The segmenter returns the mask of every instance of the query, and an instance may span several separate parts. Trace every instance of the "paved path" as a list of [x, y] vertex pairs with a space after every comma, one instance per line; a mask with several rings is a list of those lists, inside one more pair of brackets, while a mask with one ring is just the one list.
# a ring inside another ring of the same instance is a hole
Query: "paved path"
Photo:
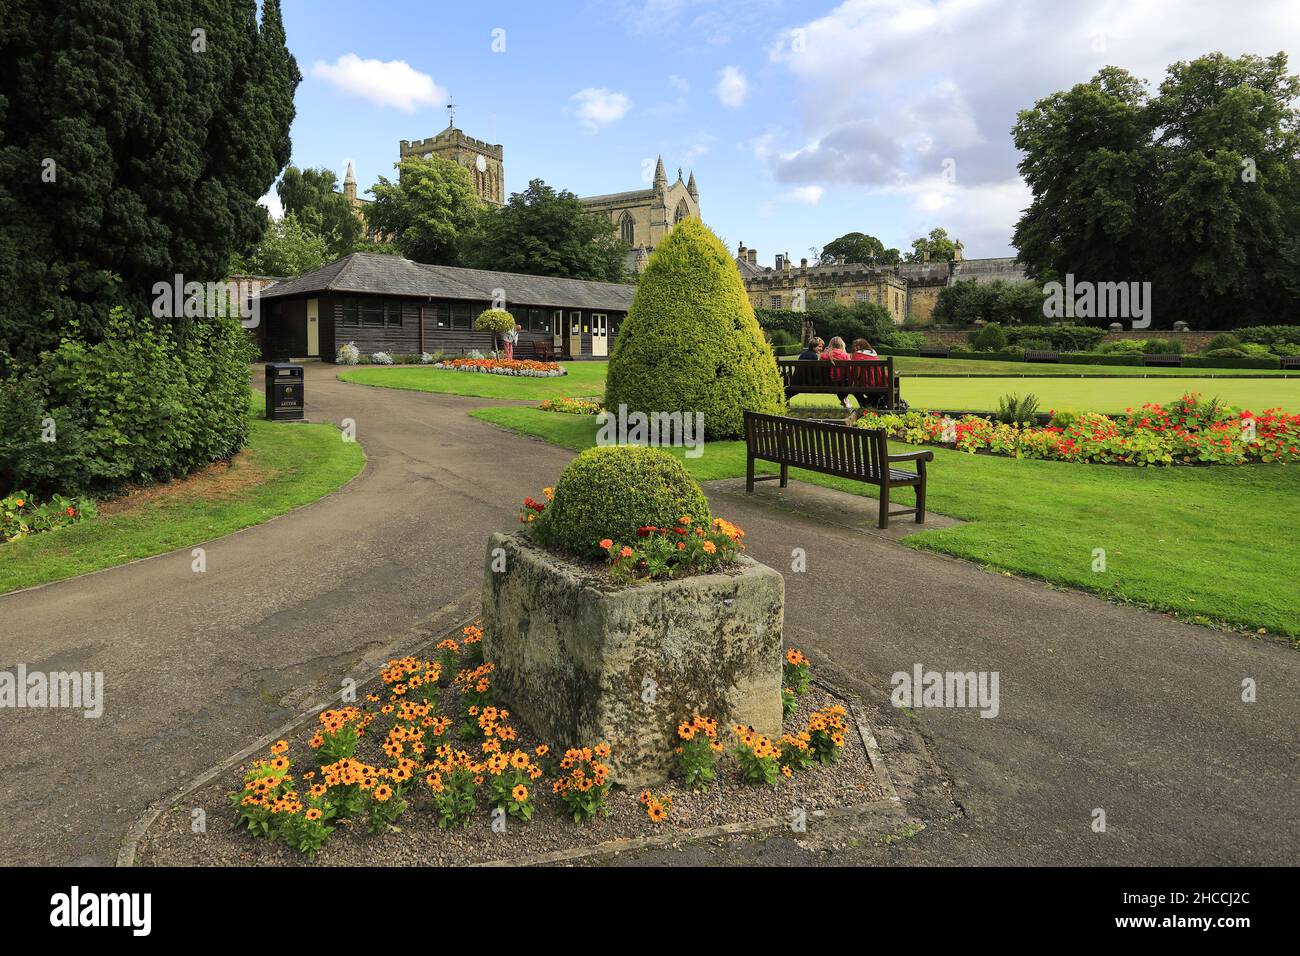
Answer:
[[[2, 711], [0, 853], [13, 863], [110, 863], [124, 830], [146, 807], [204, 769], [280, 725], [304, 700], [337, 687], [346, 676], [365, 677], [388, 646], [407, 646], [476, 611], [483, 548], [488, 531], [513, 525], [518, 500], [552, 482], [570, 454], [466, 417], [476, 400], [343, 385], [328, 367], [308, 367], [308, 404], [317, 420], [355, 419], [369, 465], [348, 488], [306, 508], [207, 545], [207, 573], [192, 573], [188, 550], [0, 599], [0, 670], [99, 670], [106, 674], [106, 713], [95, 721], [67, 711]], [[786, 571], [794, 546], [807, 550], [808, 572], [787, 575], [787, 636], [879, 704], [887, 699], [889, 674], [913, 667], [1001, 672], [1001, 714], [991, 721], [965, 711], [924, 710], [901, 721], [922, 732], [967, 816], [897, 845], [887, 856], [907, 862], [1044, 863], [1293, 863], [1300, 854], [1300, 804], [1297, 797], [1300, 655], [1280, 646], [1203, 630], [1029, 582], [985, 574], [969, 564], [907, 550], [894, 541], [779, 510], [763, 498], [747, 500], [725, 482], [709, 488], [715, 510], [743, 525], [754, 556]], [[789, 840], [728, 850], [730, 861], [799, 862], [803, 851]], [[1239, 687], [1246, 676], [1258, 680], [1259, 702], [1242, 704]], [[1089, 829], [1095, 807], [1106, 809], [1107, 834]], [[881, 854], [844, 852], [841, 862], [875, 862]]]

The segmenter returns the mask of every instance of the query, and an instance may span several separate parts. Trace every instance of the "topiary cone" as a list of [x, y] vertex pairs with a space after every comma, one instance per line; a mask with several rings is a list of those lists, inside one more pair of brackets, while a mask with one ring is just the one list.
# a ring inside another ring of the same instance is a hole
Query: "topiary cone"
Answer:
[[612, 414], [625, 404], [629, 412], [702, 412], [705, 435], [711, 440], [742, 436], [744, 409], [779, 415], [785, 410], [784, 392], [772, 349], [762, 335], [734, 261], [719, 239], [699, 219], [689, 218], [678, 224], [652, 255], [638, 285], [630, 311], [619, 329], [609, 360], [605, 404]]

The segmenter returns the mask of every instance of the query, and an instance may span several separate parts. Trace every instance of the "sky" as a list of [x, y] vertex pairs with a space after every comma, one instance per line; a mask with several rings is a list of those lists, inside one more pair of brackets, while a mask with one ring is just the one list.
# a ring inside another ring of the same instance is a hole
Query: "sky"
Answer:
[[1219, 50], [1230, 55], [1288, 53], [1293, 72], [1300, 72], [1300, 0], [847, 0], [841, 3], [709, 0], [604, 0], [600, 2], [408, 2], [404, 0], [281, 0], [289, 43], [303, 75], [292, 132], [294, 165], [343, 170], [352, 159], [362, 196], [381, 174], [394, 179], [399, 140], [432, 137], [447, 126], [449, 97], [456, 105], [456, 126], [475, 137], [504, 145], [505, 191], [522, 191], [534, 177], [584, 196], [648, 187], [659, 154], [671, 179], [695, 171], [704, 221], [734, 249], [743, 241], [768, 266], [778, 252], [799, 259], [844, 233], [861, 230], [905, 251], [913, 239], [940, 225], [964, 242], [966, 258], [1012, 255], [1011, 230], [1028, 200], [1010, 133], [1018, 110], [1116, 64], [1157, 86], [1169, 64]]

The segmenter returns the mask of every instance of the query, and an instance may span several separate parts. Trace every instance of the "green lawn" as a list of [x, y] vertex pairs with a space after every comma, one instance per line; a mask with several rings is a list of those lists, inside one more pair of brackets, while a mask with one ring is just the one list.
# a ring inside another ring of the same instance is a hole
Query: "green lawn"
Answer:
[[894, 365], [898, 371], [914, 374], [968, 376], [1009, 375], [1021, 376], [1084, 375], [1092, 377], [1146, 375], [1157, 377], [1184, 377], [1190, 374], [1219, 377], [1296, 376], [1297, 372], [1262, 369], [1192, 369], [1126, 366], [1105, 366], [1078, 364], [1057, 364], [965, 359], [947, 359], [895, 356]]
[[[949, 553], [987, 566], [1100, 593], [1113, 599], [1170, 611], [1204, 623], [1227, 623], [1300, 637], [1300, 610], [1295, 601], [1295, 582], [1300, 579], [1300, 552], [1281, 531], [1300, 525], [1300, 469], [1284, 465], [1196, 468], [1143, 469], [973, 456], [938, 448], [930, 472], [930, 509], [971, 523], [959, 527], [925, 532], [906, 538], [908, 546]], [[474, 417], [577, 450], [594, 444], [595, 422], [589, 417], [546, 413], [532, 408], [500, 407], [472, 411]], [[682, 460], [700, 481], [744, 474], [744, 442], [708, 443], [701, 458]], [[795, 470], [796, 478], [860, 494], [874, 494], [874, 487]], [[1093, 550], [1106, 550], [1106, 572], [1093, 573]]]
[[[1060, 408], [1121, 414], [1128, 407], [1136, 408], [1147, 402], [1169, 403], [1189, 391], [1220, 397], [1231, 404], [1258, 411], [1279, 406], [1293, 412], [1300, 411], [1300, 378], [1282, 379], [1247, 379], [1243, 378], [1203, 379], [1166, 377], [1147, 379], [1098, 377], [1094, 378], [1013, 379], [1009, 378], [923, 377], [900, 375], [900, 393], [911, 407], [919, 409], [978, 410], [996, 410], [999, 397], [1012, 393], [1020, 395], [1031, 393], [1039, 398], [1041, 411]], [[798, 395], [792, 404], [803, 406], [835, 404], [835, 397], [830, 395]]]
[[[995, 410], [1000, 397], [1009, 393], [1038, 395], [1042, 410], [1061, 408], [1118, 413], [1151, 401], [1167, 403], [1192, 390], [1258, 411], [1276, 406], [1300, 412], [1300, 377], [1252, 379], [1237, 377], [1211, 379], [1161, 374], [1150, 379], [1106, 377], [1120, 369], [1083, 366], [1095, 377], [1022, 380], [1009, 378], [937, 377], [902, 376], [901, 393], [913, 408], [937, 408], [961, 410]], [[414, 366], [360, 368], [340, 373], [341, 380], [354, 383], [486, 398], [531, 401], [562, 396], [580, 397], [604, 395], [605, 362], [564, 362], [569, 374], [559, 378], [525, 378], [431, 369]], [[833, 395], [800, 395], [793, 403], [802, 406], [835, 404]], [[1024, 370], [1024, 364], [948, 360], [950, 365], [981, 366], [1005, 365]], [[941, 364], [946, 360], [898, 359], [899, 371], [915, 370], [909, 363], [930, 362]]]
[[55, 581], [206, 541], [263, 521], [324, 496], [355, 476], [365, 464], [360, 444], [343, 442], [338, 428], [328, 425], [268, 422], [261, 418], [263, 399], [254, 393], [250, 400], [251, 426], [249, 444], [224, 474], [152, 489], [140, 502], [122, 505], [102, 504], [105, 513], [81, 523], [0, 545], [0, 593]]
[[561, 362], [568, 375], [552, 378], [518, 377], [437, 369], [416, 366], [364, 367], [342, 372], [338, 377], [343, 381], [367, 385], [486, 398], [533, 401], [564, 396], [573, 397], [602, 396], [604, 391], [606, 362]]

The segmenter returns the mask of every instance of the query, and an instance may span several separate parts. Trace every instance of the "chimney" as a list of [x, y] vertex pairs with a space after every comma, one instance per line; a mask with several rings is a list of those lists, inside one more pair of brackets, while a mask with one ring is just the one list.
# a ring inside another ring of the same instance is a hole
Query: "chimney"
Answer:
[[780, 272], [784, 272], [784, 263], [782, 254], [776, 254], [774, 259], [775, 265], [775, 271]]
[[791, 270], [791, 261], [788, 252], [785, 252], [782, 257], [784, 270], [788, 274]]
[[748, 262], [752, 265], [757, 265], [757, 250], [752, 248], [747, 250], [748, 256]]
[[747, 250], [745, 244], [741, 241], [738, 249], [737, 258], [741, 260], [747, 260]]
[[805, 257], [801, 259], [801, 271], [806, 272], [808, 267], [808, 259]]

